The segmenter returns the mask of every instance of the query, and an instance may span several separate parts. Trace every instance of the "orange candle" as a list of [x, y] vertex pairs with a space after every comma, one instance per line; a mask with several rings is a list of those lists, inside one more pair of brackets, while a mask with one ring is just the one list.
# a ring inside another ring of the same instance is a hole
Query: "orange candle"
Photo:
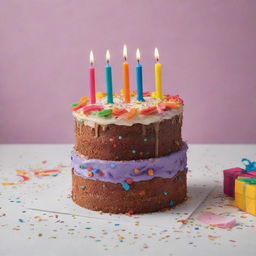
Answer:
[[125, 62], [124, 60], [123, 67], [123, 78], [124, 86], [123, 90], [124, 94], [124, 102], [126, 103], [130, 103], [130, 90], [129, 73], [129, 65], [127, 61], [127, 49], [126, 45], [124, 45], [123, 50], [123, 55]]

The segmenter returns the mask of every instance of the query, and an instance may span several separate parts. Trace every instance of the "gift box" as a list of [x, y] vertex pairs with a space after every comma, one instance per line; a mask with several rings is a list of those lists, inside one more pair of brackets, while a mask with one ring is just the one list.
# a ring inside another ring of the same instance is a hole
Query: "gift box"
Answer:
[[256, 216], [256, 178], [246, 178], [242, 177], [244, 178], [239, 178], [235, 180], [235, 198], [236, 206], [242, 210], [247, 212], [255, 216]]
[[235, 180], [240, 176], [245, 177], [249, 177], [256, 178], [256, 162], [252, 162], [245, 158], [244, 159], [243, 157], [242, 162], [245, 166], [245, 169], [240, 168], [238, 167], [224, 170], [223, 172], [224, 176], [224, 194], [234, 198]]
[[223, 171], [224, 177], [224, 194], [225, 194], [231, 197], [234, 197], [234, 193], [235, 181], [236, 178], [237, 180], [238, 176], [242, 175], [243, 171], [243, 169], [241, 168], [230, 168], [232, 169], [227, 169]]

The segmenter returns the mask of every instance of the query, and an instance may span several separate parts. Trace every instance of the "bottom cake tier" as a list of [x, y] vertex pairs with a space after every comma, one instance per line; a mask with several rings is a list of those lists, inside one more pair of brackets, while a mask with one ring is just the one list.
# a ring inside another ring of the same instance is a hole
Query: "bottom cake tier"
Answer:
[[143, 213], [157, 211], [175, 206], [185, 200], [187, 191], [186, 179], [187, 167], [187, 160], [186, 156], [187, 146], [185, 143], [181, 150], [166, 156], [155, 158], [140, 160], [118, 161], [111, 161], [95, 159], [88, 159], [76, 152], [72, 152], [72, 198], [74, 202], [80, 206], [93, 210], [111, 213]]
[[73, 201], [80, 206], [93, 210], [111, 213], [144, 213], [157, 211], [170, 208], [182, 202], [186, 199], [187, 186], [186, 185], [186, 171], [181, 171], [171, 178], [154, 178], [150, 180], [131, 183], [132, 188], [126, 192], [119, 184], [115, 184], [108, 182], [96, 181], [83, 178], [72, 173], [73, 186], [72, 195]]

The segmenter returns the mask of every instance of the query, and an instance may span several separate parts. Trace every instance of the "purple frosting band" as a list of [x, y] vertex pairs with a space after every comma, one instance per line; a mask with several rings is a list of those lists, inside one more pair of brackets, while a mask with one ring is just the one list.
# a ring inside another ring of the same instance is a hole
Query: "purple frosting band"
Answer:
[[79, 155], [73, 150], [71, 158], [72, 162], [71, 164], [74, 169], [74, 174], [82, 177], [86, 179], [97, 180], [114, 183], [123, 183], [127, 181], [127, 179], [131, 179], [136, 182], [137, 181], [149, 180], [156, 177], [170, 178], [176, 175], [178, 171], [187, 170], [187, 161], [186, 152], [188, 148], [186, 144], [184, 144], [181, 150], [172, 154], [158, 158], [154, 158], [142, 160], [118, 161], [111, 161], [95, 159], [87, 159]]

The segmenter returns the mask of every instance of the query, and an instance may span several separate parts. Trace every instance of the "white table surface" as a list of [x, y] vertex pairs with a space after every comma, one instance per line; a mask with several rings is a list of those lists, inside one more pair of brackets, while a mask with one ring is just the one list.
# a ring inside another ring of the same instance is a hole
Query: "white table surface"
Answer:
[[[39, 168], [45, 169], [62, 168], [62, 173], [56, 177], [34, 178], [25, 183], [12, 186], [5, 186], [0, 184], [0, 255], [95, 255], [184, 255], [188, 254], [195, 255], [225, 255], [229, 253], [233, 255], [256, 255], [256, 218], [235, 208], [232, 201], [222, 194], [222, 169], [239, 166], [243, 167], [240, 160], [244, 157], [256, 161], [256, 145], [191, 145], [188, 154], [188, 164], [189, 170], [188, 179], [192, 178], [194, 174], [202, 175], [202, 180], [206, 185], [210, 179], [215, 187], [208, 197], [188, 219], [188, 223], [184, 224], [178, 229], [169, 227], [163, 228], [144, 226], [137, 221], [130, 223], [111, 221], [31, 210], [24, 208], [26, 200], [52, 187], [56, 183], [61, 180], [60, 176], [70, 172], [70, 152], [73, 145], [0, 145], [0, 182], [15, 182], [19, 180], [16, 174], [16, 170], [29, 170]], [[197, 221], [196, 217], [203, 211], [208, 211], [236, 218], [237, 225], [230, 230], [207, 226]]]

